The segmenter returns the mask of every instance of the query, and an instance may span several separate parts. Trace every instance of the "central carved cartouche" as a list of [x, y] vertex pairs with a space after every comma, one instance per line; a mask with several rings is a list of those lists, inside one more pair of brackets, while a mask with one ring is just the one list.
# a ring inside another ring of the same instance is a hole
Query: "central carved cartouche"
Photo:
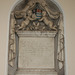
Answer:
[[53, 19], [51, 15], [50, 17], [48, 13], [50, 12], [48, 12], [49, 10], [47, 6], [45, 6], [47, 4], [44, 4], [44, 6], [42, 5], [41, 4], [36, 2], [36, 4], [35, 2], [32, 8], [27, 10], [28, 11], [15, 11], [15, 18], [17, 22], [15, 23], [17, 23], [16, 26], [16, 31], [22, 31], [20, 30], [25, 31], [57, 31], [58, 27], [58, 22], [55, 26], [54, 23], [57, 19], [58, 21], [58, 19], [59, 15], [58, 17], [56, 13], [56, 16], [54, 15]]

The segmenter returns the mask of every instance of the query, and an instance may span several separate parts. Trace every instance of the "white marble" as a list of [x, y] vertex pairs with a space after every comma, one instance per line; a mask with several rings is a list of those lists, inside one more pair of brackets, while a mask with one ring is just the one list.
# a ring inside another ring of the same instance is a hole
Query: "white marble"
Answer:
[[27, 70], [29, 69], [25, 70], [27, 69], [21, 69], [17, 71], [16, 74], [17, 75], [58, 75], [56, 71], [48, 69], [45, 69], [41, 70], [43, 69], [37, 70], [39, 69], [33, 70]]
[[19, 58], [18, 67], [21, 68], [54, 68], [54, 38], [49, 38], [41, 37], [43, 38], [39, 37], [19, 37]]
[[48, 37], [52, 38], [56, 36], [57, 32], [58, 31], [18, 31], [17, 34], [19, 37], [28, 37], [26, 36], [31, 37]]

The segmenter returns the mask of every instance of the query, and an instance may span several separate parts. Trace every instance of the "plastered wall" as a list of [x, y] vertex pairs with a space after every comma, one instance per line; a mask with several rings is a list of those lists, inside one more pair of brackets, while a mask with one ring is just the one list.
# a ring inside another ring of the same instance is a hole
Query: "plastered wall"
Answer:
[[[68, 74], [66, 75], [75, 75], [75, 0], [57, 0], [57, 1], [61, 6], [64, 12], [65, 20], [65, 30], [66, 44], [66, 57], [67, 61], [66, 59], [67, 63], [67, 68]], [[7, 49], [8, 43], [7, 45], [8, 39], [8, 33], [9, 29], [8, 31], [9, 27], [9, 14], [11, 10], [12, 7], [16, 1], [17, 0], [0, 0], [0, 75], [8, 75], [6, 74], [7, 72], [7, 52], [8, 54]]]

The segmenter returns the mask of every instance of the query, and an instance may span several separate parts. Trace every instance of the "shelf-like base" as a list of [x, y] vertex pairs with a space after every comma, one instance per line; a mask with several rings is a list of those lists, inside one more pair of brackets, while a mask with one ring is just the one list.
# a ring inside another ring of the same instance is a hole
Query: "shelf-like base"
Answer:
[[52, 69], [18, 69], [18, 71], [16, 71], [16, 75], [58, 75], [56, 71]]
[[33, 37], [55, 37], [55, 36], [57, 33], [57, 31], [18, 31], [17, 34], [19, 36], [26, 37], [24, 36]]

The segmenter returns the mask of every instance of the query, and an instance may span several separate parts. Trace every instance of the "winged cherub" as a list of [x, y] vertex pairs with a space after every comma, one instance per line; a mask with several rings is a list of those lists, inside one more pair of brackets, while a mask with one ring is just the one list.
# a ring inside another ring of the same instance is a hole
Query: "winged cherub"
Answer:
[[28, 16], [26, 16], [26, 19], [22, 22], [20, 28], [19, 26], [19, 30], [22, 29], [24, 30], [25, 28], [30, 22], [31, 21], [35, 20], [35, 18], [32, 18], [32, 14], [33, 15], [31, 10], [30, 9], [27, 13]]
[[54, 27], [53, 26], [53, 22], [49, 20], [48, 19], [46, 15], [47, 14], [46, 11], [43, 11], [42, 14], [42, 18], [38, 21], [44, 21], [44, 23], [50, 27], [51, 29], [58, 30]]

